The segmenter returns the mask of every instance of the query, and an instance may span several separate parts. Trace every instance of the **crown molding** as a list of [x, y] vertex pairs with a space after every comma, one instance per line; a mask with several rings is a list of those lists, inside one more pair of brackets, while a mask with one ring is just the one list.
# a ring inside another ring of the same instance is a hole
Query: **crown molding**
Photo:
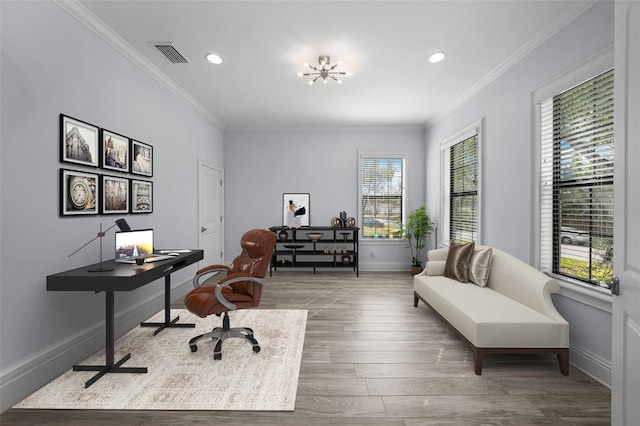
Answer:
[[53, 2], [102, 39], [128, 59], [155, 80], [208, 119], [220, 130], [224, 131], [226, 127], [225, 123], [218, 118], [153, 64], [145, 58], [134, 48], [117, 34], [108, 26], [80, 3], [75, 0], [53, 0]]
[[227, 126], [225, 133], [318, 133], [363, 133], [368, 132], [385, 133], [419, 133], [424, 134], [425, 130], [424, 126], [419, 124], [413, 125], [360, 125], [328, 126], [315, 125], [303, 126]]
[[424, 125], [427, 129], [436, 124], [483, 89], [513, 66], [555, 35], [598, 2], [595, 0], [590, 1], [579, 2], [574, 5], [565, 12], [549, 23], [543, 31], [524, 44], [483, 78], [473, 85], [451, 104], [445, 108], [431, 120], [427, 121]]

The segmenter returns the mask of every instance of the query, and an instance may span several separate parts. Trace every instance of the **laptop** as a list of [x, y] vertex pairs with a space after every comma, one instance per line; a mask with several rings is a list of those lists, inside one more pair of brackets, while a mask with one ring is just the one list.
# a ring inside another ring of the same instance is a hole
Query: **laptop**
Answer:
[[118, 231], [115, 235], [115, 261], [121, 263], [136, 263], [136, 258], [142, 257], [145, 263], [155, 262], [172, 258], [175, 256], [154, 254], [154, 236], [153, 229]]

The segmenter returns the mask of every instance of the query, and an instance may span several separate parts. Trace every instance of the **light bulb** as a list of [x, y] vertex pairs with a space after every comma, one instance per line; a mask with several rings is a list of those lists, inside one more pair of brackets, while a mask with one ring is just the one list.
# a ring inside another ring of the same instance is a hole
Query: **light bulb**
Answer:
[[311, 79], [308, 84], [311, 85], [315, 84], [314, 83], [313, 79], [312, 81]]
[[429, 56], [429, 59], [428, 59], [430, 63], [437, 63], [441, 61], [445, 58], [446, 54], [443, 52], [436, 52]]
[[342, 80], [340, 79], [338, 79], [336, 80], [338, 84], [341, 84], [342, 82]]
[[297, 77], [302, 77], [303, 75], [302, 71], [301, 73], [300, 71], [297, 75], [299, 76]]
[[212, 53], [210, 53], [205, 56], [207, 60], [208, 61], [213, 64], [218, 65], [222, 63], [222, 59], [219, 55]]

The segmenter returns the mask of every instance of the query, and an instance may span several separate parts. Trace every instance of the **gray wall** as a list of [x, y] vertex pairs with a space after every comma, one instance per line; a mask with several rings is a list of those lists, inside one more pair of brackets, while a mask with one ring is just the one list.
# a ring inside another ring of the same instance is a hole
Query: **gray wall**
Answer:
[[[107, 228], [120, 216], [59, 217], [59, 168], [93, 170], [59, 162], [59, 114], [63, 113], [150, 144], [154, 147], [154, 212], [149, 215], [125, 215], [132, 228], [151, 227], [156, 229], [158, 246], [197, 247], [197, 172], [199, 159], [219, 168], [223, 165], [223, 133], [186, 103], [168, 91], [51, 1], [17, 2], [1, 1], [1, 182], [0, 345], [1, 410], [7, 408], [87, 356], [104, 347], [104, 295], [90, 293], [48, 292], [44, 289], [47, 275], [99, 261], [99, 244], [95, 242], [69, 259], [67, 255], [96, 235], [102, 221]], [[131, 292], [116, 294], [117, 333], [121, 334], [149, 313], [160, 310], [164, 286], [161, 281]], [[186, 281], [195, 271], [194, 266], [176, 273], [172, 279], [175, 287]], [[103, 240], [107, 258], [111, 256], [114, 234], [112, 229]]]
[[[614, 25], [613, 2], [600, 2], [479, 92], [438, 123], [427, 129], [426, 138], [427, 189], [426, 198], [429, 213], [438, 223], [440, 214], [440, 142], [476, 120], [483, 119], [482, 174], [482, 243], [498, 247], [526, 261], [530, 261], [533, 247], [531, 235], [532, 223], [532, 189], [534, 181], [532, 155], [532, 92], [549, 80], [554, 78], [593, 55], [613, 45]], [[570, 335], [572, 347], [572, 361], [603, 382], [609, 383], [606, 370], [610, 373], [611, 351], [611, 314], [603, 310], [600, 295], [594, 294], [594, 305], [580, 301], [591, 297], [574, 297], [572, 293], [564, 290], [554, 298], [558, 308], [570, 323]]]
[[[340, 211], [346, 211], [347, 215], [358, 218], [358, 151], [373, 152], [404, 152], [408, 154], [407, 171], [407, 209], [412, 210], [424, 204], [425, 182], [424, 157], [424, 129], [363, 129], [320, 131], [225, 133], [225, 255], [232, 258], [238, 251], [238, 242], [243, 232], [252, 227], [266, 227], [282, 225], [282, 195], [286, 192], [310, 193], [310, 225], [329, 226], [331, 218], [338, 216]], [[360, 269], [365, 270], [408, 270], [411, 258], [405, 240], [390, 241], [360, 244]], [[373, 250], [375, 257], [370, 256]]]

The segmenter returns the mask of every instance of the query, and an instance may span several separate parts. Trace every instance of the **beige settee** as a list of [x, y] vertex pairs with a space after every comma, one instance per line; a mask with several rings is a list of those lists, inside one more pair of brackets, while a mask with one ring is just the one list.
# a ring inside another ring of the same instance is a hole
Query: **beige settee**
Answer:
[[559, 291], [559, 283], [519, 259], [500, 250], [492, 248], [488, 279], [484, 288], [469, 281], [465, 283], [443, 276], [449, 248], [430, 250], [425, 270], [414, 277], [414, 307], [421, 300], [430, 307], [462, 337], [473, 349], [475, 374], [480, 375], [482, 371], [484, 355], [488, 353], [556, 353], [561, 371], [563, 375], [569, 375], [569, 323], [555, 310], [550, 294]]

